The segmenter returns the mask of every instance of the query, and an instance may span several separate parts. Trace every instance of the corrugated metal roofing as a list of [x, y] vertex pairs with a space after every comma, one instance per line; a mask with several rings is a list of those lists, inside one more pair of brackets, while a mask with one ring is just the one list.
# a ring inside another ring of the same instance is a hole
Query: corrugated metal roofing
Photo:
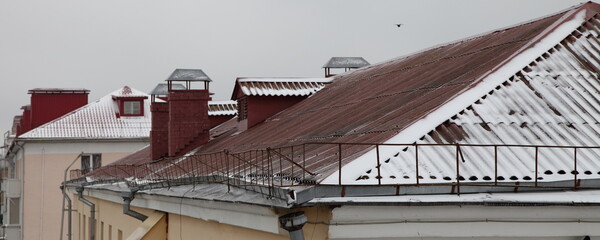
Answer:
[[36, 128], [20, 136], [19, 138], [26, 139], [109, 139], [136, 138], [148, 138], [149, 136], [151, 117], [149, 99], [144, 100], [144, 115], [133, 117], [117, 117], [118, 109], [117, 102], [112, 98], [115, 96], [141, 96], [148, 97], [146, 93], [127, 87], [123, 87], [101, 98], [67, 114], [50, 122]]
[[[483, 144], [565, 146], [600, 146], [600, 86], [598, 71], [600, 67], [600, 42], [597, 37], [600, 26], [600, 21], [597, 16], [591, 19], [554, 46], [546, 51], [518, 72], [482, 94], [480, 98], [415, 142], [419, 144]], [[538, 181], [550, 181], [573, 180], [576, 173], [579, 179], [600, 178], [600, 148], [589, 149], [577, 148], [577, 162], [575, 166], [575, 150], [571, 148], [538, 147], [538, 163], [536, 172], [536, 147], [522, 147], [514, 146], [497, 148], [498, 178], [502, 181], [513, 181], [530, 182], [535, 181], [536, 175]], [[419, 175], [424, 183], [447, 182], [455, 181], [456, 167], [456, 146], [427, 146], [419, 148]], [[382, 176], [382, 183], [416, 183], [415, 147], [387, 147], [381, 157], [385, 160], [380, 169]], [[460, 171], [466, 182], [493, 182], [496, 174], [494, 147], [462, 147], [462, 152], [465, 162], [460, 162]], [[356, 183], [377, 183], [377, 172], [374, 163], [359, 176], [348, 176], [343, 180], [347, 182], [353, 178]]]
[[[541, 19], [441, 46], [337, 76], [331, 83], [305, 100], [277, 114], [258, 125], [243, 132], [229, 131], [197, 149], [197, 153], [207, 153], [228, 150], [232, 152], [288, 146], [305, 143], [330, 142], [382, 143], [403, 135], [416, 126], [420, 127], [413, 137], [404, 139], [405, 143], [415, 142], [422, 136], [433, 130], [446, 119], [451, 129], [462, 127], [466, 135], [457, 137], [460, 141], [499, 144], [514, 142], [531, 144], [555, 142], [565, 144], [577, 139], [583, 144], [599, 143], [597, 137], [560, 136], [565, 134], [577, 135], [571, 126], [585, 133], [598, 128], [593, 119], [581, 112], [599, 104], [584, 91], [592, 91], [597, 85], [590, 85], [594, 74], [583, 75], [587, 72], [597, 72], [598, 46], [597, 34], [581, 34], [589, 43], [579, 43], [581, 30], [575, 31], [584, 19], [589, 21], [584, 23], [591, 33], [598, 33], [598, 21], [595, 16], [600, 10], [600, 4], [588, 3]], [[341, 157], [337, 155], [337, 145], [311, 144], [304, 149], [307, 169], [317, 174], [315, 180], [323, 180], [338, 170], [337, 160], [341, 158], [346, 170], [355, 168], [356, 175], [348, 177], [343, 183], [360, 184], [356, 179], [373, 167], [374, 158], [365, 153], [373, 149], [369, 146], [358, 146], [346, 149]], [[464, 174], [475, 174], [479, 178], [490, 172], [483, 161], [477, 161], [475, 157], [489, 158], [484, 151], [465, 151]], [[444, 159], [449, 150], [428, 151], [429, 157], [425, 157], [423, 174], [437, 174], [443, 178], [446, 172], [451, 170], [433, 159]], [[522, 151], [512, 155], [507, 172], [519, 166], [516, 182], [531, 174], [530, 166], [519, 162], [529, 158], [530, 154], [520, 159]], [[388, 180], [391, 173], [411, 171], [411, 164], [402, 162], [398, 148], [384, 151], [397, 165], [387, 168]], [[534, 71], [524, 66], [539, 59], [549, 59], [543, 64], [551, 74], [543, 74], [540, 80], [528, 75]], [[574, 37], [555, 39], [553, 31], [573, 31]], [[567, 164], [556, 164], [562, 160], [557, 158], [543, 166], [567, 169]], [[489, 125], [476, 124], [479, 112], [488, 114], [483, 122]], [[580, 47], [560, 49], [559, 43], [574, 44]], [[295, 165], [283, 161], [279, 169], [288, 169]], [[541, 153], [545, 157], [561, 156], [566, 153]], [[487, 106], [485, 110], [476, 105], [478, 98], [488, 98], [479, 101]], [[513, 125], [499, 119], [518, 118]], [[448, 108], [457, 99], [469, 100]], [[461, 109], [462, 104], [471, 105], [471, 110]], [[515, 114], [507, 114], [507, 108], [515, 108]], [[522, 75], [508, 79], [522, 69]], [[251, 154], [244, 160], [253, 162]], [[585, 122], [578, 119], [570, 115], [579, 115]], [[593, 169], [596, 164], [583, 164]], [[556, 178], [543, 176], [546, 181]], [[495, 132], [488, 132], [487, 128], [494, 128]], [[549, 139], [535, 141], [536, 137]], [[580, 153], [593, 157], [593, 153]], [[531, 54], [542, 49], [541, 54]], [[580, 87], [586, 84], [594, 88]], [[545, 49], [547, 42], [553, 43]], [[469, 99], [474, 93], [477, 98]], [[567, 107], [575, 103], [577, 107]], [[429, 124], [419, 125], [422, 121]], [[580, 74], [586, 78], [577, 78]], [[570, 53], [574, 49], [579, 52]]]
[[333, 57], [325, 64], [324, 64], [323, 68], [357, 68], [364, 67], [370, 65], [364, 58], [360, 57]]
[[308, 96], [322, 89], [327, 83], [331, 82], [332, 78], [238, 78], [234, 91], [233, 99], [237, 97], [237, 91], [241, 91], [245, 96]]
[[236, 115], [237, 113], [237, 102], [233, 100], [224, 100], [222, 101], [209, 101], [208, 106], [209, 110], [208, 111], [209, 116], [230, 115]]
[[213, 81], [200, 69], [176, 69], [169, 77], [166, 81]]

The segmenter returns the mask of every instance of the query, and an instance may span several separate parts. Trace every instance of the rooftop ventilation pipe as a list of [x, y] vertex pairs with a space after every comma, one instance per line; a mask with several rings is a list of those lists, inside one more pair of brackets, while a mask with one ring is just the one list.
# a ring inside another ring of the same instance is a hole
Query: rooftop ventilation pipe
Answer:
[[290, 213], [279, 217], [279, 222], [282, 228], [289, 231], [290, 237], [291, 240], [304, 240], [304, 236], [303, 233], [302, 228], [307, 221], [307, 217], [305, 216], [303, 210], [298, 212]]
[[89, 239], [91, 240], [95, 240], [95, 204], [88, 200], [83, 197], [83, 193], [84, 187], [80, 186], [76, 188], [76, 190], [79, 196], [78, 199], [79, 200], [90, 207], [91, 208], [90, 212], [89, 231]]
[[121, 197], [122, 197], [124, 201], [123, 206], [123, 213], [130, 216], [135, 218], [143, 222], [144, 221], [148, 218], [147, 216], [131, 209], [130, 208], [131, 201], [134, 199], [134, 195], [138, 190], [137, 188], [133, 188], [129, 190], [131, 191], [125, 191], [121, 192]]

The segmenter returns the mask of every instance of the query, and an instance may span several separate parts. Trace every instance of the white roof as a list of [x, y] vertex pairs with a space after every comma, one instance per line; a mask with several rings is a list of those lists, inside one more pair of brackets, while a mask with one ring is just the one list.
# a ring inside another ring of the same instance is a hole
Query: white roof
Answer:
[[331, 82], [333, 78], [239, 78], [237, 83], [244, 94], [248, 96], [308, 96], [322, 89], [326, 84]]
[[144, 116], [128, 117], [122, 116], [117, 118], [118, 108], [117, 102], [113, 97], [150, 97], [145, 93], [125, 86], [112, 92], [101, 98], [52, 121], [29, 131], [18, 138], [24, 139], [116, 139], [139, 138], [148, 138], [151, 127], [150, 98], [145, 99], [143, 108], [144, 112]]

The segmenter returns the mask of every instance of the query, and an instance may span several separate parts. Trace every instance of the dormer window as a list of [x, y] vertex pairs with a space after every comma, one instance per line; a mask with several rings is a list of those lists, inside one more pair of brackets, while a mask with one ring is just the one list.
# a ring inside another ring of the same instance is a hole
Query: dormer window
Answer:
[[123, 116], [142, 116], [143, 114], [141, 110], [142, 108], [142, 101], [123, 101]]

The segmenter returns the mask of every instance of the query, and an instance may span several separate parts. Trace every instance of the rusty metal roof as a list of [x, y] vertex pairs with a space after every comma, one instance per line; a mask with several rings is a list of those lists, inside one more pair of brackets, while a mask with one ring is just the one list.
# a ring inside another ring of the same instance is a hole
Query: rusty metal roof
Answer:
[[236, 80], [236, 84], [233, 91], [232, 99], [237, 99], [243, 96], [308, 96], [322, 89], [327, 84], [331, 82], [332, 78], [310, 78], [290, 77], [268, 78], [257, 78], [241, 77]]
[[[239, 152], [255, 149], [264, 149], [308, 143], [381, 143], [396, 141], [403, 143], [422, 142], [436, 142], [435, 134], [441, 135], [442, 127], [462, 129], [457, 135], [452, 135], [446, 142], [494, 144], [516, 143], [521, 144], [599, 144], [597, 114], [593, 110], [600, 104], [595, 97], [589, 97], [598, 91], [596, 72], [600, 46], [597, 36], [599, 4], [587, 3], [577, 7], [530, 22], [425, 50], [411, 55], [336, 76], [332, 82], [305, 100], [269, 118], [261, 124], [242, 132], [232, 129], [197, 149], [196, 154], [224, 151]], [[345, 149], [341, 156], [337, 155], [337, 146], [333, 144], [312, 144], [303, 149], [306, 169], [316, 174], [314, 179], [330, 184], [338, 171], [338, 158], [344, 165], [344, 183], [357, 183], [356, 179], [374, 167], [373, 146], [359, 145]], [[489, 169], [481, 167], [475, 156], [490, 157], [481, 152], [473, 151], [465, 154], [465, 174], [474, 174], [480, 179], [489, 175]], [[510, 171], [520, 167], [516, 181], [532, 178], [530, 165], [525, 166], [517, 156], [529, 156], [515, 151], [513, 160], [506, 160]], [[430, 160], [422, 170], [425, 177], [435, 174], [443, 179], [444, 172], [452, 170], [444, 168], [442, 163]], [[402, 162], [398, 148], [390, 148], [381, 153], [388, 162]], [[569, 170], [558, 158], [544, 164], [551, 171]], [[391, 165], [384, 171], [413, 171], [414, 165]], [[429, 151], [429, 159], [443, 159], [448, 150]], [[293, 169], [293, 164], [280, 163], [279, 169]], [[584, 164], [593, 170], [597, 164]], [[248, 161], [259, 156], [250, 154]], [[540, 153], [544, 156], [553, 156], [553, 153]], [[595, 154], [585, 153], [591, 160]], [[509, 109], [516, 111], [511, 116]], [[176, 161], [185, 162], [185, 157]]]
[[357, 68], [364, 67], [370, 65], [364, 58], [360, 57], [332, 57], [328, 62], [324, 64], [323, 68]]

